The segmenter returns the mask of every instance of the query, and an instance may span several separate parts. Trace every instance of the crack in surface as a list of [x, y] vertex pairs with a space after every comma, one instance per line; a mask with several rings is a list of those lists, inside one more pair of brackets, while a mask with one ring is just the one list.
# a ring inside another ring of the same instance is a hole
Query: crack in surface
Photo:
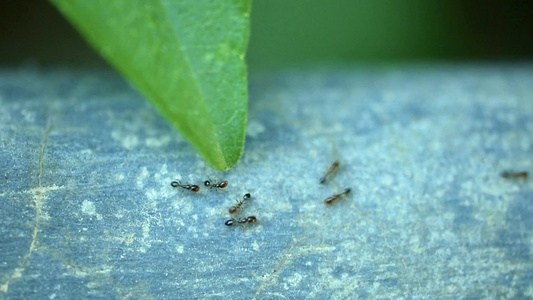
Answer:
[[262, 291], [271, 278], [278, 273], [287, 261], [288, 259], [292, 257], [293, 250], [304, 241], [310, 238], [311, 237], [307, 237], [302, 239], [296, 243], [290, 248], [285, 256], [281, 261], [276, 269], [268, 276], [262, 281], [253, 299], [254, 300], [260, 299], [259, 298], [259, 297]]
[[118, 295], [123, 299], [127, 299], [131, 297], [141, 297], [147, 299], [155, 299], [155, 298], [143, 291], [136, 291], [131, 289], [127, 292], [122, 290], [124, 289], [118, 285], [116, 281], [112, 279], [112, 276], [108, 275], [104, 275], [106, 270], [95, 271], [90, 268], [83, 268], [77, 265], [73, 262], [64, 258], [68, 267], [73, 269], [77, 274], [75, 275], [82, 276], [89, 276], [95, 280], [101, 280], [108, 283], [113, 288], [114, 288]]
[[49, 133], [50, 133], [54, 125], [50, 125], [45, 131], [44, 136], [41, 147], [39, 163], [38, 188], [30, 190], [34, 192], [35, 212], [35, 224], [32, 236], [32, 240], [28, 251], [21, 263], [13, 272], [4, 284], [0, 285], [0, 293], [7, 293], [11, 282], [13, 280], [21, 277], [23, 272], [27, 266], [29, 260], [34, 252], [39, 232], [40, 219], [42, 202], [44, 192], [51, 190], [59, 188], [55, 186], [51, 187], [43, 187], [42, 184], [43, 171], [44, 153]]

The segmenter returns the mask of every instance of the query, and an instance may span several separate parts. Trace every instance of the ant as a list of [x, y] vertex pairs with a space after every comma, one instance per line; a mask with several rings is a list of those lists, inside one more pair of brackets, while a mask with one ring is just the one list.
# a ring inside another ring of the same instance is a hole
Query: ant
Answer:
[[180, 187], [186, 189], [191, 190], [194, 192], [198, 192], [200, 189], [201, 188], [197, 185], [185, 184], [185, 185], [180, 183], [182, 182], [179, 180], [175, 180], [177, 181], [172, 181], [171, 184], [172, 187]]
[[351, 192], [351, 188], [346, 188], [344, 191], [338, 194], [333, 195], [325, 199], [324, 202], [327, 204], [331, 204], [342, 196]]
[[250, 193], [246, 193], [243, 197], [243, 200], [239, 201], [237, 201], [237, 204], [229, 209], [229, 213], [232, 214], [234, 214], [238, 212], [245, 201], [251, 198], [251, 197]]
[[228, 186], [228, 181], [224, 180], [217, 183], [215, 183], [210, 179], [203, 182], [206, 187], [213, 187], [218, 189], [222, 189]]
[[328, 176], [333, 173], [333, 172], [339, 168], [340, 164], [340, 162], [339, 161], [335, 161], [330, 167], [324, 176], [321, 177], [320, 182], [322, 184], [324, 184]]
[[512, 178], [522, 178], [527, 179], [529, 175], [528, 172], [524, 171], [519, 172], [507, 171], [503, 171], [500, 175], [501, 177], [509, 179]]
[[249, 223], [255, 223], [257, 222], [257, 218], [254, 216], [250, 216], [248, 217], [244, 217], [237, 220], [233, 219], [233, 218], [226, 221], [225, 224], [227, 226], [231, 226], [235, 224], [236, 221], [239, 224], [244, 224], [242, 225]]

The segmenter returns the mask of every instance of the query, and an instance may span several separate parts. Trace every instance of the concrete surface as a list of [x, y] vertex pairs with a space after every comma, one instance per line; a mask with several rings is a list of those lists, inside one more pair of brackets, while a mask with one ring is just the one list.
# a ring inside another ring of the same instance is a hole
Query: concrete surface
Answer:
[[[251, 76], [248, 132], [245, 153], [235, 169], [221, 174], [212, 170], [141, 95], [111, 71], [24, 68], [0, 69], [0, 298], [7, 299], [358, 299], [520, 299], [533, 298], [533, 183], [531, 179], [504, 179], [498, 175], [505, 170], [533, 172], [533, 64], [499, 65], [445, 65], [393, 66], [382, 68], [314, 68]], [[225, 226], [229, 208], [248, 191], [253, 195], [242, 215], [255, 215], [260, 222], [246, 226]], [[172, 179], [200, 184], [209, 177], [230, 182], [224, 191], [201, 190], [198, 194], [170, 187]], [[352, 194], [326, 207], [324, 198], [351, 186]], [[342, 164], [324, 186], [317, 183], [334, 159]]]

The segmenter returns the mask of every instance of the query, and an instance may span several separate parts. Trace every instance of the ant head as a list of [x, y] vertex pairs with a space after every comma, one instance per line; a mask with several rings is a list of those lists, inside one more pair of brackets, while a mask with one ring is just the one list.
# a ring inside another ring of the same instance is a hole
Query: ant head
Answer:
[[204, 180], [204, 185], [207, 187], [211, 186], [211, 181], [210, 180], [206, 180], [205, 182]]
[[250, 193], [246, 193], [243, 197], [243, 200], [247, 200], [251, 198], [251, 194]]
[[175, 181], [172, 181], [171, 184], [172, 187], [178, 187], [180, 184], [179, 180]]
[[225, 224], [227, 226], [232, 226], [234, 223], [233, 219], [230, 219], [226, 221]]

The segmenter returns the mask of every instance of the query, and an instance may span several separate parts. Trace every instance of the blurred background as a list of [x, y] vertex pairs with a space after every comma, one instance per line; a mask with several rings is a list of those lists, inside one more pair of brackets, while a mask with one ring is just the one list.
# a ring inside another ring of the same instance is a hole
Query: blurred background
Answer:
[[[413, 61], [531, 60], [533, 52], [533, 1], [463, 0], [342, 0], [329, 1], [307, 0], [254, 0], [252, 11], [252, 31], [248, 54], [250, 72], [315, 63], [381, 63]], [[48, 1], [22, 0], [0, 0], [0, 66], [31, 63], [77, 67], [98, 67], [106, 64], [88, 45]]]

